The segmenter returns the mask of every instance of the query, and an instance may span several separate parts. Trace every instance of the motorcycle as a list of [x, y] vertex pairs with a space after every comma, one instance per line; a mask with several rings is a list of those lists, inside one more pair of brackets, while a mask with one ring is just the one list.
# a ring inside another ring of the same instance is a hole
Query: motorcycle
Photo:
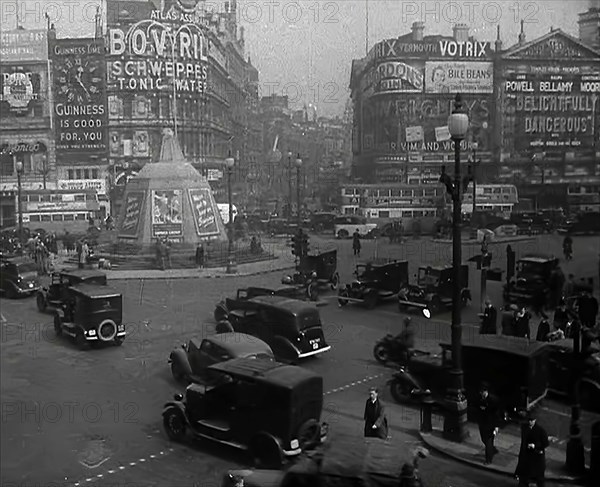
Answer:
[[409, 360], [410, 353], [410, 349], [407, 345], [403, 337], [388, 334], [376, 342], [373, 351], [374, 358], [381, 364], [385, 364], [389, 362], [404, 363]]

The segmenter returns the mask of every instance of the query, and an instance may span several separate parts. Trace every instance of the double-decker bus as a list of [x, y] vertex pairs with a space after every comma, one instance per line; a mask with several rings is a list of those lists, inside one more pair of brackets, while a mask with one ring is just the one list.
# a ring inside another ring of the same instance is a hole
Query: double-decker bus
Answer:
[[[481, 212], [490, 213], [508, 218], [519, 201], [517, 189], [515, 185], [507, 184], [477, 184], [475, 187], [475, 199], [476, 211]], [[472, 214], [473, 210], [473, 184], [470, 182], [463, 196], [462, 211], [463, 214]]]
[[567, 187], [567, 203], [570, 213], [591, 212], [596, 212], [600, 211], [600, 183], [570, 183]]
[[93, 190], [33, 190], [23, 192], [21, 196], [21, 205], [23, 216], [23, 221], [31, 230], [42, 229], [48, 232], [62, 233], [66, 230], [72, 233], [85, 232], [89, 225], [89, 218], [99, 218], [100, 206], [97, 192]]

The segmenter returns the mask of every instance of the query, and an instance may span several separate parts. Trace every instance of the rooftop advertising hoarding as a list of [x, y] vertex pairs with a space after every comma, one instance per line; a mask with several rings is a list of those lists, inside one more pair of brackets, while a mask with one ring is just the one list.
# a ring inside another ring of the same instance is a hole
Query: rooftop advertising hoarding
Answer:
[[46, 30], [14, 30], [0, 33], [0, 62], [4, 64], [13, 63], [20, 63], [32, 61], [48, 61], [48, 38]]
[[493, 62], [463, 62], [455, 61], [443, 62], [434, 61], [425, 63], [425, 93], [493, 93]]
[[515, 150], [548, 149], [570, 148], [576, 150], [593, 150], [596, 127], [600, 120], [599, 108], [600, 94], [600, 75], [572, 75], [568, 74], [554, 75], [512, 74], [505, 79], [503, 89], [505, 96], [505, 111], [511, 122]]
[[62, 155], [105, 155], [107, 150], [107, 107], [105, 87], [105, 52], [104, 41], [93, 39], [58, 39], [52, 44], [54, 104], [54, 114], [56, 122], [56, 153]]
[[122, 91], [137, 92], [174, 93], [193, 95], [204, 94], [207, 88], [208, 60], [208, 41], [205, 35], [204, 19], [199, 16], [178, 11], [178, 4], [173, 4], [168, 12], [152, 11], [149, 18], [140, 19], [128, 26], [120, 24], [108, 27], [107, 77], [109, 87]]

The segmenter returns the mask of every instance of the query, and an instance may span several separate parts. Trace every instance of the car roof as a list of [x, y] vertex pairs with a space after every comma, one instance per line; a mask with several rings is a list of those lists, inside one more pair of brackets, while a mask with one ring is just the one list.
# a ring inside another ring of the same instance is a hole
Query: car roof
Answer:
[[122, 296], [120, 295], [122, 294], [115, 289], [105, 285], [92, 284], [86, 283], [81, 283], [68, 287], [72, 290], [82, 295], [92, 298], [106, 298]]
[[271, 295], [260, 295], [248, 300], [252, 302], [268, 306], [280, 308], [291, 313], [291, 314], [295, 315], [308, 309], [316, 309], [316, 306], [313, 304], [283, 296]]
[[65, 269], [58, 272], [62, 275], [67, 276], [71, 276], [79, 278], [83, 280], [95, 277], [106, 277], [105, 273], [97, 270], [91, 269], [79, 269]]
[[256, 337], [248, 334], [233, 332], [229, 333], [224, 333], [208, 336], [201, 339], [194, 337], [190, 339], [198, 349], [202, 342], [206, 339], [221, 346], [232, 353], [235, 356], [241, 356], [250, 353], [273, 353], [268, 344]]
[[[507, 336], [503, 335], [496, 336], [492, 335], [479, 335], [472, 336], [467, 339], [463, 338], [462, 345], [463, 348], [480, 348], [492, 351], [506, 352], [510, 354], [525, 357], [533, 356], [542, 350], [547, 348], [547, 342], [539, 342], [520, 337]], [[444, 348], [451, 348], [451, 342], [443, 342], [439, 344]]]
[[304, 368], [261, 359], [243, 358], [237, 358], [211, 365], [210, 369], [241, 377], [245, 377], [278, 385], [284, 388], [292, 388], [296, 385], [303, 382], [308, 379], [321, 378], [318, 375]]
[[556, 260], [556, 258], [552, 256], [535, 255], [531, 255], [529, 256], [525, 256], [519, 259], [519, 261], [524, 261], [538, 263], [544, 263], [550, 261]]

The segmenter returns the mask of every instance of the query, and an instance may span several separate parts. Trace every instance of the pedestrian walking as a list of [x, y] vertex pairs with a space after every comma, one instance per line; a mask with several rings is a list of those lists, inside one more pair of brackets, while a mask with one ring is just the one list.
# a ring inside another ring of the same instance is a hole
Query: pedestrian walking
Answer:
[[531, 316], [529, 312], [526, 311], [525, 307], [522, 307], [520, 311], [517, 313], [515, 326], [516, 330], [516, 336], [521, 337], [530, 338], [530, 320]]
[[86, 239], [81, 244], [81, 248], [79, 256], [79, 268], [84, 268], [85, 264], [88, 262], [89, 252], [89, 247]]
[[195, 258], [196, 266], [202, 268], [204, 267], [204, 248], [202, 243], [200, 242], [197, 247], [196, 252]]
[[489, 389], [489, 385], [485, 382], [481, 384], [479, 397], [477, 403], [477, 419], [481, 440], [485, 448], [485, 457], [484, 464], [487, 465], [491, 464], [494, 456], [497, 451], [494, 445], [494, 440], [498, 432], [498, 401], [496, 397], [491, 395]]
[[536, 341], [540, 341], [542, 342], [549, 341], [548, 336], [550, 333], [550, 324], [546, 315], [543, 315], [542, 319], [539, 324], [536, 335]]
[[578, 310], [578, 316], [583, 327], [591, 328], [595, 327], [596, 321], [596, 317], [598, 313], [598, 302], [596, 298], [592, 296], [590, 289], [585, 289], [577, 300]]
[[538, 487], [544, 487], [545, 483], [545, 470], [546, 466], [545, 457], [545, 451], [549, 444], [548, 435], [544, 428], [537, 424], [536, 417], [532, 412], [528, 412], [526, 418], [526, 423], [522, 425], [521, 436], [521, 444], [519, 453], [518, 462], [515, 472], [515, 476], [519, 481], [519, 487], [528, 487], [530, 481], [535, 482]]
[[354, 256], [356, 256], [360, 257], [361, 246], [359, 230], [357, 228], [353, 235], [353, 248]]
[[486, 299], [484, 312], [478, 315], [481, 318], [480, 333], [481, 335], [488, 334], [496, 335], [497, 331], [497, 311], [489, 299]]
[[378, 397], [378, 389], [373, 387], [369, 391], [369, 397], [366, 402], [364, 414], [365, 425], [364, 428], [364, 437], [375, 437], [383, 439], [386, 439], [388, 435], [388, 426], [385, 408]]

